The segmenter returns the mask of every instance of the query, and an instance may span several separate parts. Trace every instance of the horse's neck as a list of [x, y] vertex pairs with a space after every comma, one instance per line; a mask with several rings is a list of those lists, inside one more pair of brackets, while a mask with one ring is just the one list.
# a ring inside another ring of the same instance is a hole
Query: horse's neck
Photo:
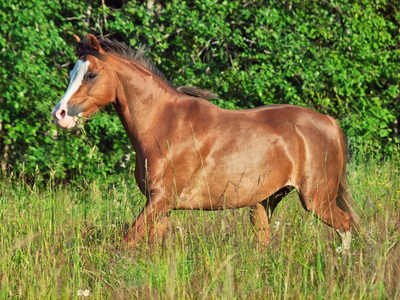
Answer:
[[117, 88], [117, 99], [114, 106], [132, 144], [136, 152], [141, 151], [148, 133], [154, 125], [155, 121], [161, 127], [162, 117], [160, 121], [163, 108], [167, 102], [171, 101], [176, 93], [171, 86], [144, 68], [132, 62], [128, 64], [125, 62], [119, 64], [116, 72], [119, 79], [119, 85]]

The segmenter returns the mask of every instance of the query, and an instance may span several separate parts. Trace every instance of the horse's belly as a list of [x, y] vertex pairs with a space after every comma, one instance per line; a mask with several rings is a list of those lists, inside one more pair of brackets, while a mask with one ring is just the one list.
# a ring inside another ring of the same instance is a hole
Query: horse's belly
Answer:
[[215, 180], [208, 182], [204, 181], [189, 185], [184, 188], [177, 202], [176, 209], [199, 209], [210, 210], [236, 208], [244, 207], [255, 204], [267, 198], [278, 190], [287, 185], [287, 182], [278, 182], [272, 178], [268, 180], [265, 178], [259, 178], [251, 180], [242, 178], [242, 180], [236, 182], [225, 179], [224, 183], [215, 184]]

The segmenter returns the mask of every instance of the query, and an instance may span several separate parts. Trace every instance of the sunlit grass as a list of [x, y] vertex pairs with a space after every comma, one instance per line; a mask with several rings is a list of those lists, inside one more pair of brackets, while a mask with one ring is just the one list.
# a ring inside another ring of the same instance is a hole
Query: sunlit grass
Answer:
[[295, 192], [291, 193], [278, 207], [271, 221], [271, 243], [266, 249], [258, 247], [249, 220], [249, 208], [213, 212], [193, 211], [172, 211], [170, 228], [164, 243], [150, 246], [143, 242], [136, 249], [126, 249], [121, 241], [124, 231], [139, 213], [145, 202], [133, 181], [116, 180], [114, 184], [94, 181], [72, 186], [59, 186], [50, 184], [43, 188], [8, 176], [2, 179], [0, 187], [0, 298], [29, 298], [33, 299], [54, 298], [81, 298], [77, 292], [89, 290], [89, 297], [98, 299], [151, 298], [214, 298], [222, 299], [245, 298], [263, 299], [276, 298], [318, 298], [322, 299], [375, 298], [399, 298], [400, 267], [396, 268], [400, 255], [400, 200], [399, 161], [392, 161], [379, 164], [351, 165], [349, 169], [351, 192], [358, 204], [361, 221], [360, 227], [354, 235], [350, 257], [340, 251], [341, 243], [336, 233], [303, 209]]

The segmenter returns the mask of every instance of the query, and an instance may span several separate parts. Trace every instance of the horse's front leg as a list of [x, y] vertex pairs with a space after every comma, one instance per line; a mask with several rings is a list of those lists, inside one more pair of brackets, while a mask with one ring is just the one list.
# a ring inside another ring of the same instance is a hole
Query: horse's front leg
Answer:
[[128, 244], [128, 247], [133, 247], [141, 240], [146, 236], [148, 237], [148, 241], [152, 242], [156, 239], [163, 239], [168, 227], [169, 223], [169, 213], [171, 209], [169, 198], [163, 193], [155, 193], [153, 192], [147, 201], [145, 207], [135, 221], [130, 230], [126, 233], [124, 237], [124, 241]]

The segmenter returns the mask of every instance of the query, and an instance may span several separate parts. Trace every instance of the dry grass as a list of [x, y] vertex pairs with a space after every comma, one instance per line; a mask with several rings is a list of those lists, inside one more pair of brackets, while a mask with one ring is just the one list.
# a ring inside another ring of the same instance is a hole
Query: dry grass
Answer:
[[350, 166], [351, 192], [359, 205], [361, 221], [359, 232], [354, 235], [350, 257], [336, 252], [341, 243], [336, 233], [303, 210], [296, 194], [292, 193], [278, 207], [271, 224], [271, 244], [265, 249], [258, 248], [250, 225], [248, 209], [210, 212], [196, 211], [172, 212], [169, 234], [163, 244], [150, 247], [144, 242], [134, 249], [125, 249], [120, 239], [126, 227], [140, 211], [145, 202], [132, 182], [121, 182], [115, 186], [93, 182], [82, 186], [32, 188], [21, 180], [3, 178], [0, 187], [0, 298], [27, 298], [34, 299], [61, 298], [78, 298], [77, 291], [89, 289], [91, 298], [102, 299], [184, 298], [207, 299], [239, 299], [297, 298], [301, 299], [400, 298], [400, 200], [399, 161], [393, 161], [380, 165], [371, 163], [363, 166]]

